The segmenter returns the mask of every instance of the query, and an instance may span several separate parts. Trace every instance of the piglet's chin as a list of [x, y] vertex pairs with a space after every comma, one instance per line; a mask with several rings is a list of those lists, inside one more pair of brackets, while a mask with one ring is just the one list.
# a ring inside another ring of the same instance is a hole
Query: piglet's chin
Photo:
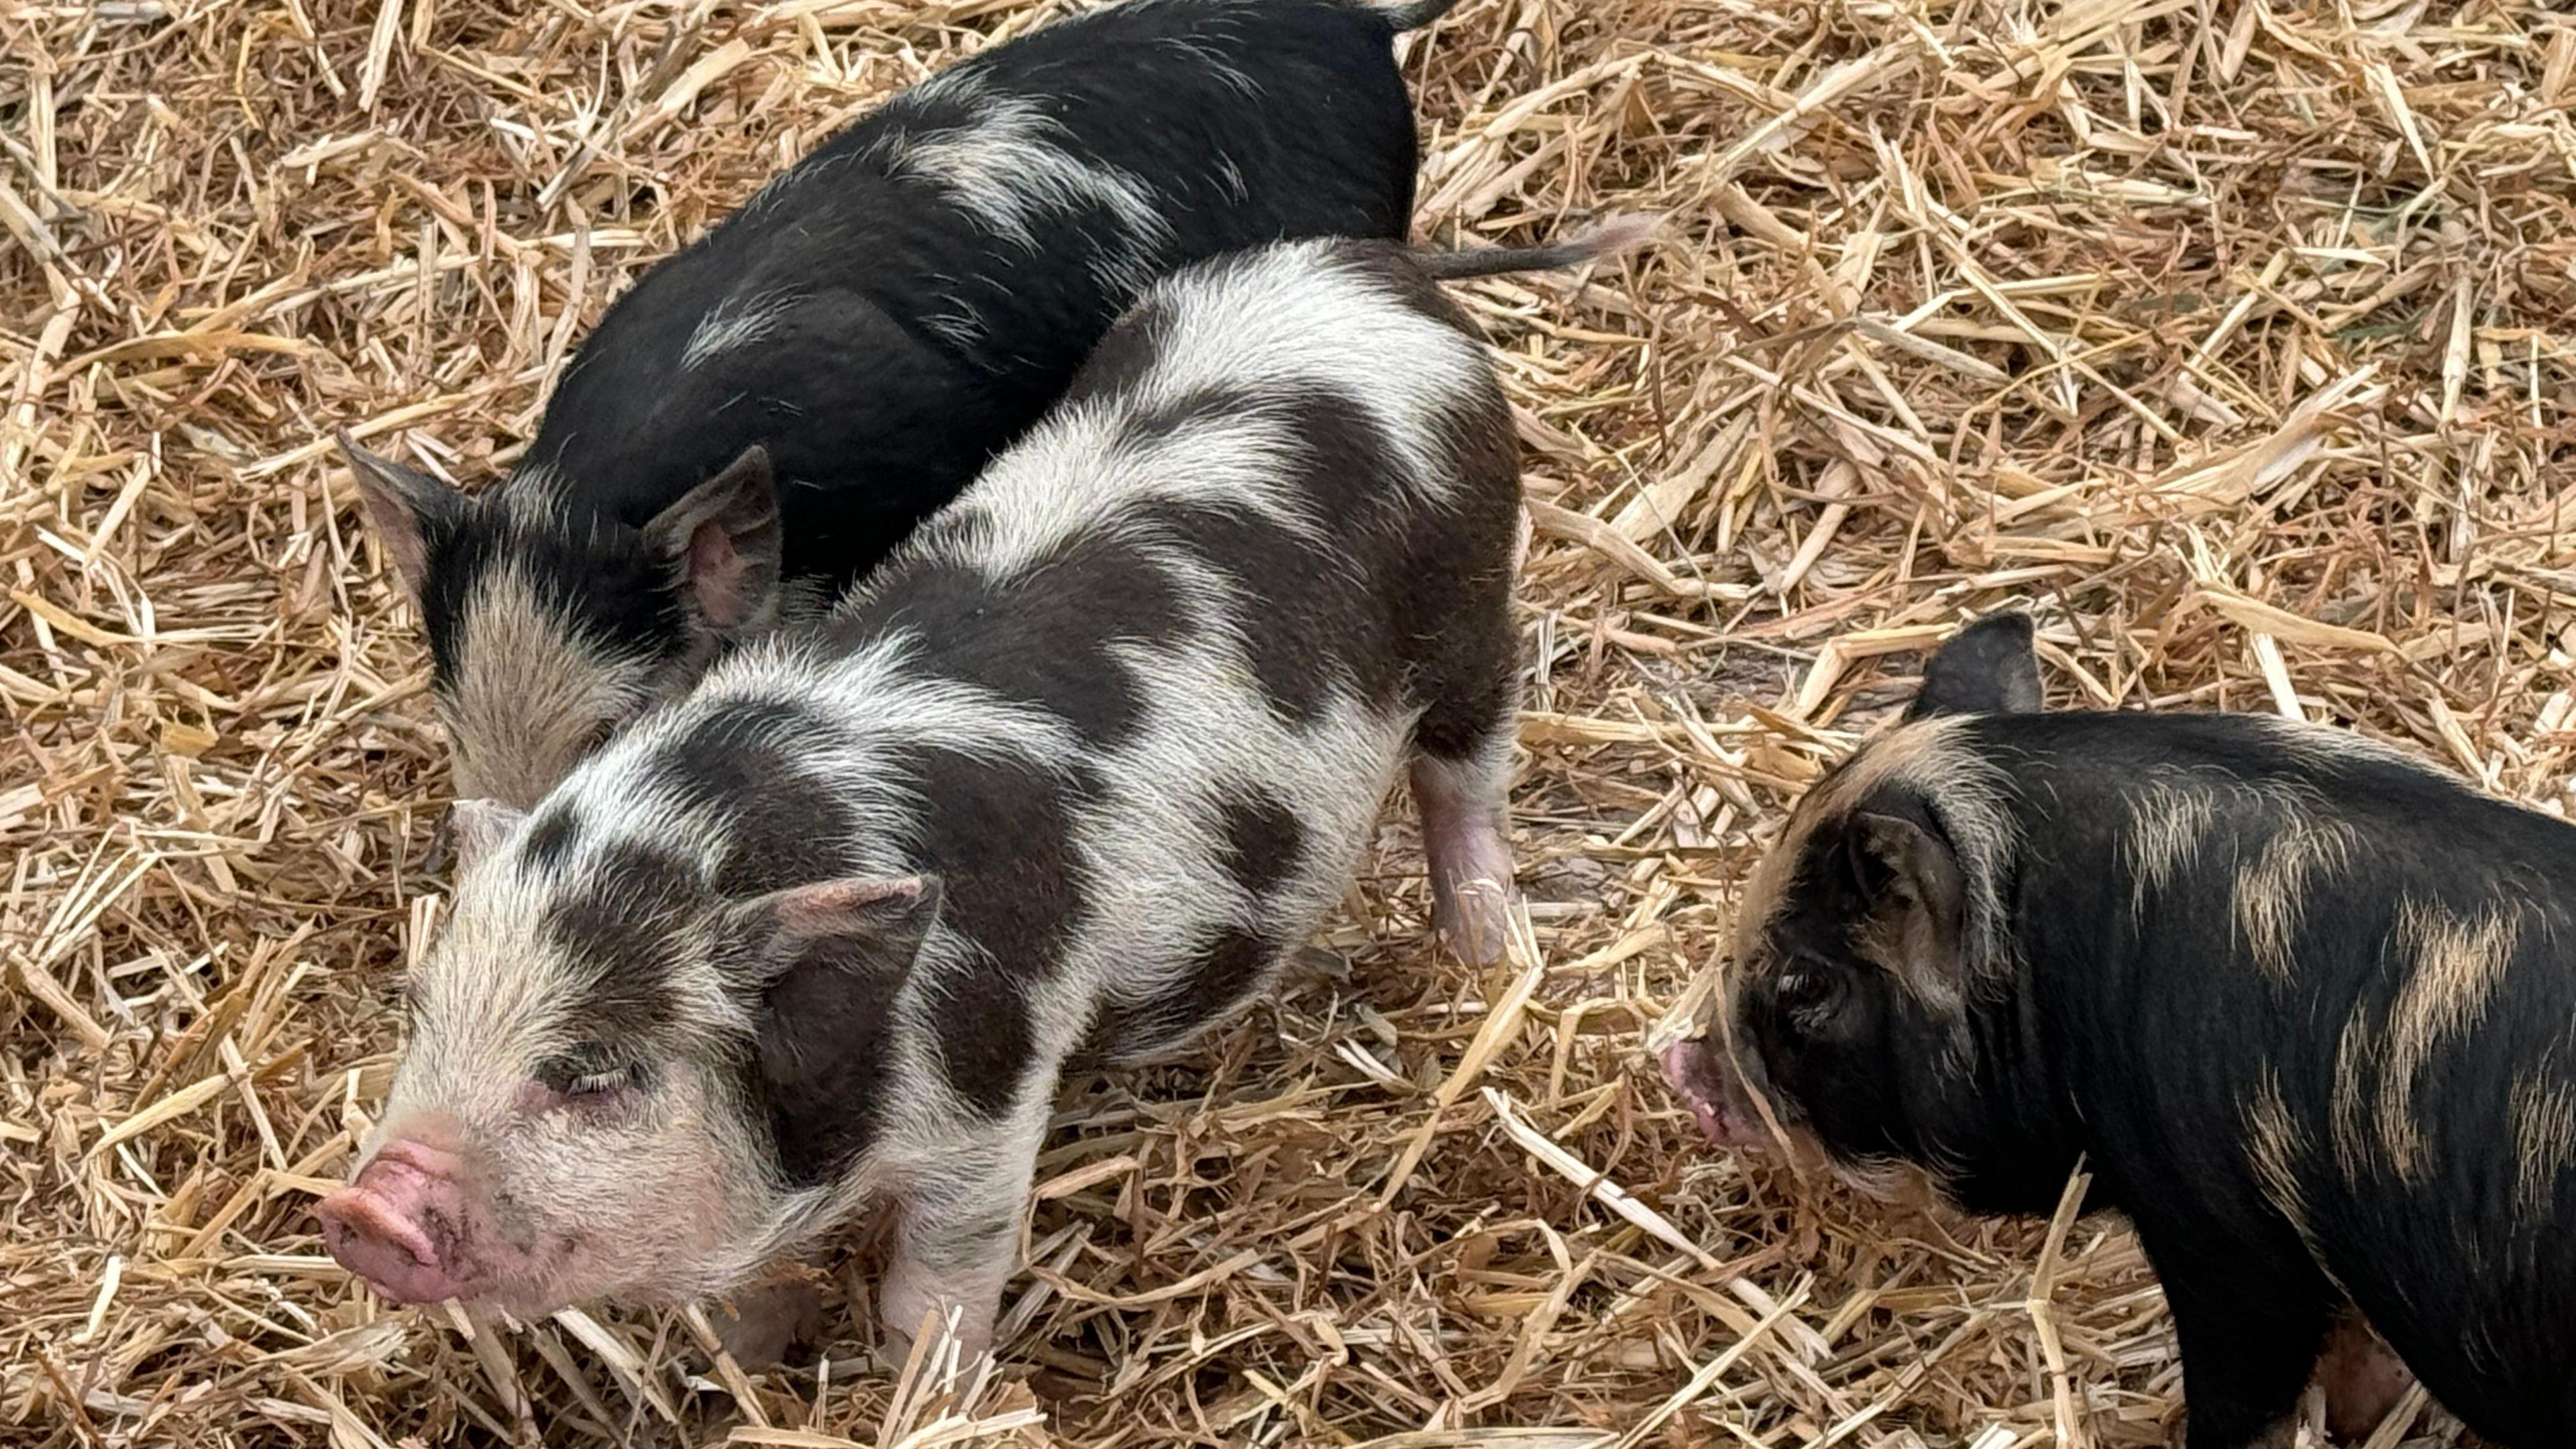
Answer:
[[1705, 1038], [1677, 1041], [1665, 1049], [1660, 1060], [1665, 1077], [1691, 1112], [1704, 1134], [1718, 1147], [1739, 1151], [1759, 1151], [1773, 1146], [1770, 1134], [1731, 1079], [1731, 1070]]

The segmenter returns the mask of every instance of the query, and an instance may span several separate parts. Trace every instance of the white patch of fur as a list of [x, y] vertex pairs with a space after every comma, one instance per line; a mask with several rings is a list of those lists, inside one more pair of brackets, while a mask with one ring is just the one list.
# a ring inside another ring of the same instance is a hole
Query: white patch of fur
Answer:
[[799, 300], [796, 294], [780, 289], [748, 296], [726, 296], [705, 314], [689, 337], [680, 360], [681, 368], [694, 368], [723, 353], [754, 344], [776, 332]]
[[2218, 806], [2212, 790], [2185, 778], [2154, 778], [2143, 783], [2128, 801], [2132, 824], [2124, 843], [2132, 878], [2132, 912], [2143, 920], [2151, 896], [2162, 891], [2197, 854], [2218, 820]]
[[1139, 326], [1146, 307], [1163, 327], [1157, 365], [1130, 390], [1060, 410], [994, 463], [974, 487], [973, 498], [990, 525], [979, 538], [943, 549], [945, 557], [1011, 569], [1043, 557], [1102, 514], [1102, 479], [1115, 479], [1120, 499], [1210, 502], [1258, 510], [1279, 525], [1312, 536], [1315, 528], [1285, 474], [1297, 443], [1280, 420], [1255, 413], [1205, 423], [1143, 444], [1121, 443], [1134, 419], [1216, 389], [1323, 392], [1349, 400], [1391, 442], [1407, 474], [1402, 482], [1429, 500], [1447, 496], [1448, 420], [1471, 415], [1492, 382], [1482, 343], [1394, 297], [1384, 283], [1344, 260], [1336, 242], [1281, 245], [1187, 269], [1160, 284], [1122, 326]]
[[532, 809], [580, 760], [601, 730], [612, 728], [649, 704], [659, 680], [646, 662], [607, 654], [566, 628], [522, 568], [498, 562], [481, 577], [463, 610], [454, 687], [435, 702], [453, 748], [452, 775], [458, 796], [493, 798], [520, 810]]
[[1384, 280], [1346, 260], [1343, 243], [1323, 240], [1284, 245], [1187, 269], [1157, 285], [1147, 303], [1163, 307], [1169, 326], [1161, 341], [1161, 359], [1140, 402], [1165, 405], [1211, 387], [1322, 388], [1347, 396], [1383, 431], [1407, 466], [1413, 486], [1438, 494], [1443, 488], [1448, 421], [1463, 414], [1493, 384], [1483, 343], [1395, 297]]
[[2386, 1026], [2386, 1048], [2381, 1058], [2378, 1113], [2381, 1143], [2402, 1177], [2420, 1181], [2426, 1152], [2424, 1127], [2415, 1116], [2414, 1093], [2418, 1078], [2437, 1052], [2460, 1049], [2487, 1017], [2496, 992], [2512, 966], [2521, 937], [2520, 913], [2500, 904], [2463, 918], [2432, 903], [2409, 899], [2399, 906], [2396, 947], [2413, 967], [2391, 1007]]
[[958, 306], [925, 313], [921, 317], [922, 325], [958, 349], [971, 351], [985, 342], [985, 331], [979, 318], [968, 309]]
[[2518, 1211], [2533, 1222], [2547, 1221], [2556, 1201], [2558, 1179], [2576, 1159], [2576, 1091], [2554, 1075], [2545, 1059], [2540, 1068], [2516, 1078], [2509, 1097], [2518, 1172], [2515, 1198]]
[[551, 464], [523, 463], [511, 471], [483, 500], [488, 507], [507, 503], [524, 526], [533, 526], [537, 521], [558, 519], [564, 506], [569, 479]]
[[2231, 891], [2235, 924], [2257, 966], [2274, 981], [2287, 983], [2296, 973], [2295, 942], [2313, 890], [2348, 868], [2359, 843], [2353, 828], [2304, 798], [2307, 792], [2295, 786], [2260, 792], [2283, 797], [2278, 804], [2276, 825], [2253, 860], [2242, 865]]
[[1264, 93], [1258, 79], [1232, 62], [1223, 48], [1210, 41], [1188, 35], [1174, 35], [1163, 38], [1161, 43], [1167, 48], [1186, 56], [1195, 68], [1216, 78], [1243, 97], [1257, 100]]
[[[994, 234], [1032, 253], [1043, 246], [1048, 223], [1091, 208], [1109, 212], [1130, 235], [1159, 243], [1169, 238], [1170, 226], [1157, 208], [1153, 189], [1141, 177], [1071, 150], [1067, 130], [1030, 97], [985, 95], [977, 83], [953, 82], [951, 88], [974, 97], [981, 110], [969, 127], [892, 134], [878, 149], [891, 170], [932, 181]], [[1132, 258], [1105, 257], [1094, 259], [1104, 281], [1119, 281], [1130, 291], [1138, 281]]]
[[2308, 721], [2295, 721], [2268, 715], [2248, 715], [2255, 726], [2269, 733], [2287, 756], [2305, 768], [2330, 770], [2366, 764], [2400, 768], [2419, 774], [2458, 783], [2455, 778], [2431, 767], [2422, 759], [2387, 743], [2351, 730]]
[[988, 523], [976, 538], [939, 549], [940, 556], [1006, 573], [1032, 567], [1073, 538], [1100, 526], [1104, 480], [1115, 479], [1120, 507], [1154, 499], [1257, 512], [1275, 524], [1312, 540], [1322, 536], [1305, 500], [1291, 488], [1288, 466], [1299, 443], [1276, 417], [1241, 414], [1174, 433], [1140, 447], [1122, 444], [1122, 434], [1138, 409], [1126, 396], [1061, 412], [1030, 440], [997, 460], [975, 486], [974, 497]]
[[2310, 1211], [2297, 1167], [2308, 1151], [2304, 1137], [2288, 1110], [2275, 1068], [2264, 1068], [2253, 1102], [2244, 1110], [2243, 1121], [2245, 1151], [2265, 1198], [2313, 1248], [2314, 1238]]

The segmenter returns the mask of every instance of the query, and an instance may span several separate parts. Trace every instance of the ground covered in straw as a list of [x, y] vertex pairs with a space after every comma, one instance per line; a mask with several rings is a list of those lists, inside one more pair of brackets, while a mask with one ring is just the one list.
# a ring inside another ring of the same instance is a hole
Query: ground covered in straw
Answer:
[[[1521, 414], [1537, 540], [1523, 595], [1533, 680], [1517, 809], [1532, 928], [1514, 963], [1480, 975], [1426, 946], [1417, 853], [1400, 811], [1314, 971], [1181, 1063], [1068, 1091], [1011, 1309], [1010, 1375], [962, 1401], [866, 1367], [868, 1245], [851, 1248], [843, 1331], [824, 1357], [748, 1383], [677, 1315], [607, 1313], [481, 1332], [369, 1300], [321, 1255], [310, 1217], [387, 1082], [393, 981], [437, 914], [426, 849], [444, 783], [411, 616], [366, 542], [328, 427], [480, 483], [528, 438], [551, 376], [609, 295], [873, 99], [1062, 6], [897, 0], [0, 0], [0, 956], [0, 1441], [31, 1444], [594, 1442], [1221, 1444], [2154, 1444], [2178, 1421], [2178, 1372], [2159, 1294], [2116, 1224], [1967, 1224], [1697, 1152], [1641, 1048], [1717, 953], [1738, 878], [1795, 789], [1901, 700], [1916, 650], [1963, 616], [2016, 599], [2036, 606], [2062, 702], [2285, 711], [2355, 724], [2551, 809], [2569, 792], [2576, 396], [2566, 319], [2576, 301], [2576, 27], [2541, 4], [2362, 0], [1473, 0], [1409, 50], [1428, 142], [1420, 227], [1438, 238], [1528, 240], [1609, 209], [1668, 211], [1666, 245], [1587, 281], [1473, 285]], [[2372, 1444], [2448, 1432], [2411, 1412]]]

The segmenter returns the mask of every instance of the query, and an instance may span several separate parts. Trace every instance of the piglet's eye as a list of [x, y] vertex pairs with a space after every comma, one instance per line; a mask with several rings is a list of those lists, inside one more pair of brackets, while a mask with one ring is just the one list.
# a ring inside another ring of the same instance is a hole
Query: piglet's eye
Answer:
[[1783, 1008], [1805, 1015], [1826, 1015], [1839, 1003], [1843, 980], [1841, 972], [1830, 967], [1813, 963], [1790, 964], [1774, 981], [1775, 998]]
[[603, 1051], [588, 1048], [553, 1059], [539, 1067], [536, 1079], [548, 1090], [566, 1098], [595, 1100], [642, 1084], [644, 1070], [640, 1063], [616, 1061]]

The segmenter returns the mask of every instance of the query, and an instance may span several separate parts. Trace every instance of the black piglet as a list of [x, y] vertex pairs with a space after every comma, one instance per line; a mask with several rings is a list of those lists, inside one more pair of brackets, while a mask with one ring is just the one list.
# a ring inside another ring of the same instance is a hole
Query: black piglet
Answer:
[[1412, 111], [1391, 50], [1397, 32], [1430, 22], [1455, 0], [1131, 0], [1002, 43], [891, 100], [796, 165], [699, 241], [646, 274], [602, 319], [562, 378], [535, 440], [508, 480], [478, 498], [350, 446], [370, 520], [393, 563], [417, 592], [432, 650], [434, 699], [454, 750], [456, 793], [530, 808], [571, 766], [649, 705], [680, 692], [727, 642], [768, 626], [787, 595], [828, 596], [860, 577], [1060, 395], [1097, 338], [1148, 283], [1182, 265], [1271, 241], [1336, 235], [1402, 239], [1409, 224], [1418, 154]]

